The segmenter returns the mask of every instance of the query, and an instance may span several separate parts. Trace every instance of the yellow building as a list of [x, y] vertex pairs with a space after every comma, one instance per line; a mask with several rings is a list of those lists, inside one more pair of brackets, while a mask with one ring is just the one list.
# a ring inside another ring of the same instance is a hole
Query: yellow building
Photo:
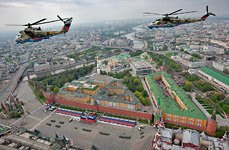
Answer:
[[99, 105], [107, 107], [111, 107], [121, 109], [123, 109], [135, 111], [139, 110], [141, 105], [138, 99], [121, 83], [115, 80], [106, 85], [102, 90], [101, 90], [94, 95], [93, 94], [92, 99], [96, 101]]
[[63, 99], [74, 101], [82, 103], [91, 103], [91, 99], [90, 96], [95, 94], [96, 93], [100, 90], [100, 88], [104, 86], [103, 82], [99, 82], [93, 81], [95, 82], [89, 81], [77, 81], [75, 80], [70, 83], [67, 83], [62, 87], [57, 95], [58, 98]]
[[[145, 77], [145, 80], [148, 88], [150, 92], [150, 95], [153, 99], [155, 104], [161, 111], [160, 118], [161, 118], [167, 123], [177, 124], [183, 126], [189, 127], [202, 130], [207, 127], [207, 118], [201, 111], [192, 101], [186, 94], [185, 91], [176, 84], [175, 82], [167, 73], [163, 72], [158, 72], [149, 75]], [[155, 118], [159, 119], [158, 113]]]

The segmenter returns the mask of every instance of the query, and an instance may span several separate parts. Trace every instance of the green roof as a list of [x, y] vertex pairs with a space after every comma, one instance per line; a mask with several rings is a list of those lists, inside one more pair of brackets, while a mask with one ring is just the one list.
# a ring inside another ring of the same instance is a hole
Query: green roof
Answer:
[[229, 85], [229, 76], [225, 74], [222, 72], [221, 72], [209, 67], [204, 67], [200, 69], [200, 70], [216, 79], [222, 82], [227, 85]]
[[137, 61], [142, 60], [151, 59], [152, 57], [146, 52], [145, 52], [140, 55], [132, 57], [131, 58], [132, 61]]
[[2, 135], [2, 134], [12, 131], [9, 129], [11, 128], [1, 124], [0, 127], [0, 135]]
[[143, 59], [151, 59], [152, 57], [146, 52], [143, 53], [139, 56]]
[[115, 60], [116, 60], [120, 62], [127, 60], [125, 59], [132, 57], [128, 54], [120, 53], [122, 54], [117, 55], [111, 58]]
[[[206, 117], [193, 102], [186, 94], [184, 90], [178, 86], [172, 78], [167, 73], [163, 72], [156, 72], [158, 73], [153, 73], [146, 76], [147, 81], [148, 81], [150, 88], [157, 100], [160, 100], [160, 107], [163, 112], [180, 116], [186, 116], [192, 118], [196, 118], [204, 120], [208, 119]], [[155, 77], [159, 75], [163, 75], [163, 76], [166, 80], [170, 86], [170, 89], [175, 92], [185, 105], [188, 109], [186, 110], [181, 109], [177, 102], [170, 96], [167, 96], [163, 91], [159, 84], [158, 84], [154, 78]]]

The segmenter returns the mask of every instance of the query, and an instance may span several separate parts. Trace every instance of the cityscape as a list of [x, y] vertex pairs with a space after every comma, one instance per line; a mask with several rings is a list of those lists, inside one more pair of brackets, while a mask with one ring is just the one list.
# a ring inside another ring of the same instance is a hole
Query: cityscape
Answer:
[[[213, 15], [207, 5], [206, 10], [209, 18], [193, 23], [191, 22], [170, 27], [173, 22], [168, 14], [164, 14], [165, 27], [161, 27], [151, 18], [103, 20], [99, 21], [74, 24], [74, 17], [61, 19], [58, 15], [59, 20], [47, 21], [48, 22], [61, 22], [65, 23], [60, 31], [45, 31], [30, 26], [34, 24], [39, 26], [45, 19], [32, 23], [25, 24], [26, 28], [21, 35], [16, 37], [18, 31], [0, 31], [0, 149], [7, 150], [131, 150], [229, 150], [229, 21], [228, 16], [220, 17]], [[0, 2], [0, 7], [12, 8], [8, 3]], [[39, 33], [46, 34], [32, 39], [22, 39], [34, 36]], [[26, 1], [21, 7], [26, 10]], [[14, 7], [20, 3], [12, 3]]]

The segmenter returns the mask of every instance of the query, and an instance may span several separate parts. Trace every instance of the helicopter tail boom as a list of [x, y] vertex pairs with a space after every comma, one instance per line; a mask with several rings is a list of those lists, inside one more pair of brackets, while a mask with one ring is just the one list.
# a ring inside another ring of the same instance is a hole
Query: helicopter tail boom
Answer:
[[209, 16], [207, 13], [206, 15], [202, 16], [201, 19], [202, 21], [206, 20]]
[[64, 21], [64, 25], [61, 31], [66, 32], [68, 32], [70, 28], [72, 21], [73, 18], [69, 18], [68, 20]]

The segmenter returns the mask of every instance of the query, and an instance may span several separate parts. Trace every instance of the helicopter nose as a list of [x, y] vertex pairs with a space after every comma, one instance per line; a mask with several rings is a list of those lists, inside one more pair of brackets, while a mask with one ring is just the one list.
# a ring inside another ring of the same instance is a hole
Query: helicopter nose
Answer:
[[152, 24], [149, 24], [148, 27], [150, 29], [154, 28], [153, 27]]

